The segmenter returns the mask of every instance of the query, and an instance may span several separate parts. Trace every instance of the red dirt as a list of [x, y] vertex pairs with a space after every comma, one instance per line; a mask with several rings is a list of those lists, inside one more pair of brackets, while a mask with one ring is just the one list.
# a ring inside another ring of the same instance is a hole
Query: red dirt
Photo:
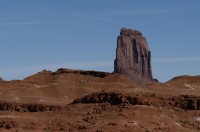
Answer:
[[154, 83], [146, 85], [138, 85], [133, 83], [122, 75], [102, 72], [88, 71], [81, 71], [60, 69], [56, 72], [44, 71], [29, 77], [23, 80], [7, 81], [0, 81], [0, 131], [86, 131], [84, 132], [92, 131], [96, 132], [113, 131], [131, 131], [150, 131], [182, 131], [186, 132], [191, 131], [195, 132], [200, 131], [200, 76], [185, 76], [177, 77], [165, 83]]

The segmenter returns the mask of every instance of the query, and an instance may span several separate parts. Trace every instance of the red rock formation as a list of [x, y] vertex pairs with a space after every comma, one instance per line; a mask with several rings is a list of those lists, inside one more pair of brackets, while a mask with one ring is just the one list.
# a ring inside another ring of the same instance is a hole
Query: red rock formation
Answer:
[[148, 83], [153, 81], [151, 66], [151, 52], [148, 48], [148, 46], [145, 37], [143, 37], [141, 32], [137, 30], [122, 28], [120, 34], [120, 36], [118, 36], [117, 42], [116, 57], [114, 67], [114, 72], [123, 74], [135, 82], [142, 83]]

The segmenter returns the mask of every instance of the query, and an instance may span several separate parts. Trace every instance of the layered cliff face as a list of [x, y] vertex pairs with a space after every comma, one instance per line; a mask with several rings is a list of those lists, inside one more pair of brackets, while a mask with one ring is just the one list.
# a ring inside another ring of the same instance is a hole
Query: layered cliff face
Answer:
[[148, 83], [153, 81], [151, 66], [151, 52], [148, 48], [148, 46], [145, 37], [143, 37], [141, 32], [137, 30], [122, 28], [120, 32], [120, 36], [118, 36], [117, 42], [116, 57], [114, 65], [114, 72], [123, 74], [135, 82], [140, 83]]

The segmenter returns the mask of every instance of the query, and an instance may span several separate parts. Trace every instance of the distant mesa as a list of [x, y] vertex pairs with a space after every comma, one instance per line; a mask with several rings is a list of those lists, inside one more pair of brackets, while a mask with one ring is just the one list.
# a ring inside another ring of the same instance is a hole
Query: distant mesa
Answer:
[[89, 71], [79, 70], [75, 70], [62, 68], [58, 69], [57, 71], [53, 72], [46, 70], [42, 70], [44, 71], [39, 72], [36, 74], [28, 77], [23, 80], [27, 80], [32, 81], [30, 80], [38, 81], [42, 81], [51, 79], [51, 77], [58, 75], [70, 74], [79, 75], [88, 75], [100, 78], [103, 78], [107, 76], [113, 74], [111, 73], [106, 72], [94, 71]]
[[114, 71], [115, 73], [119, 73], [124, 75], [135, 82], [144, 84], [145, 83], [149, 83], [154, 81], [152, 74], [151, 63], [151, 52], [148, 48], [148, 46], [145, 38], [140, 31], [131, 29], [123, 28], [122, 28], [120, 32], [120, 37], [119, 35], [117, 41], [116, 58], [114, 64]]
[[103, 78], [110, 74], [111, 73], [96, 71], [89, 71], [79, 70], [75, 70], [60, 68], [62, 69], [58, 69], [55, 73], [54, 71], [53, 75], [56, 74], [61, 74], [66, 73], [71, 74], [69, 73], [73, 74], [88, 75], [90, 75], [96, 77]]
[[0, 77], [0, 81], [3, 81], [3, 78]]

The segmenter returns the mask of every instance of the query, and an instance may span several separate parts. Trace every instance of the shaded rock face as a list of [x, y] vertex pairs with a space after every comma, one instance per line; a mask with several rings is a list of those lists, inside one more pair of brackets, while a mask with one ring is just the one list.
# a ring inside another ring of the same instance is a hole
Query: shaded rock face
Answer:
[[123, 74], [135, 82], [140, 83], [148, 83], [153, 81], [151, 66], [151, 52], [148, 48], [148, 46], [145, 37], [143, 37], [141, 32], [137, 30], [122, 28], [120, 32], [120, 37], [119, 35], [117, 41], [116, 58], [114, 64], [114, 72]]

